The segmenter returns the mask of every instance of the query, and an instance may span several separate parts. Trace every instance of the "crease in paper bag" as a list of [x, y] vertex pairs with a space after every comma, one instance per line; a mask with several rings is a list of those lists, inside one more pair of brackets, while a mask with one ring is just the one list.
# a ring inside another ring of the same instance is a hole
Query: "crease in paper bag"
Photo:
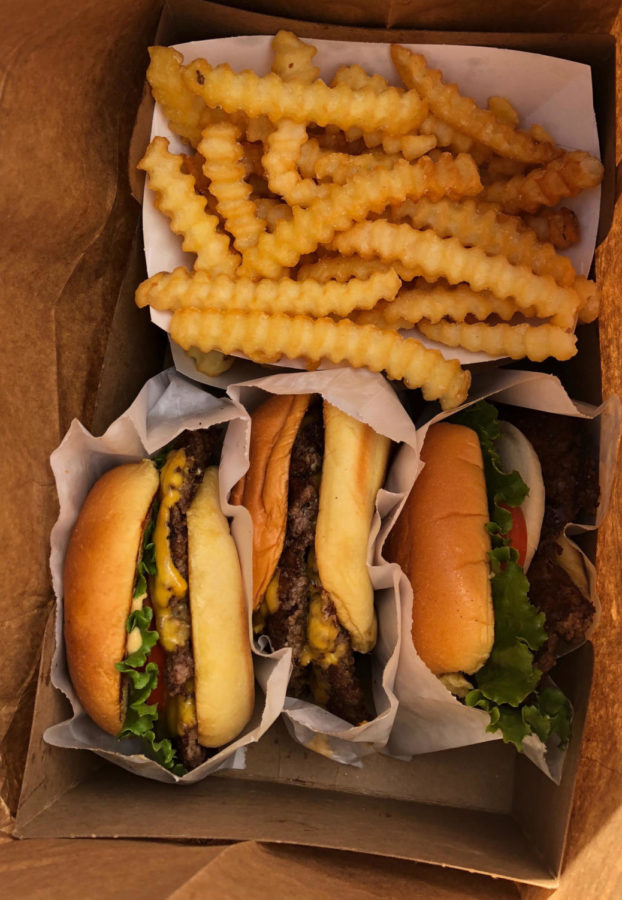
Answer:
[[[538, 124], [550, 132], [561, 147], [584, 150], [600, 158], [599, 141], [593, 104], [591, 70], [589, 65], [524, 51], [445, 44], [405, 44], [414, 51], [424, 53], [431, 66], [442, 68], [445, 81], [458, 83], [462, 92], [485, 107], [491, 94], [507, 96], [519, 113], [522, 127]], [[250, 69], [259, 74], [269, 73], [272, 64], [271, 36], [242, 36], [190, 42], [174, 45], [187, 62], [200, 57], [207, 58], [211, 64], [229, 63], [235, 71]], [[326, 82], [330, 82], [339, 66], [358, 64], [371, 73], [376, 71], [394, 85], [400, 82], [390, 58], [390, 44], [382, 43], [314, 40], [317, 51], [314, 61]], [[150, 277], [160, 271], [171, 271], [178, 266], [193, 267], [193, 255], [183, 252], [180, 237], [171, 232], [167, 218], [155, 208], [153, 194], [146, 186], [143, 201], [143, 229], [147, 272]], [[563, 205], [575, 211], [581, 224], [581, 240], [562, 254], [570, 258], [577, 273], [588, 275], [594, 254], [600, 206], [600, 186], [564, 200]], [[205, 376], [196, 369], [194, 362], [182, 349], [172, 346], [176, 368], [185, 374], [201, 382], [221, 387], [263, 375], [261, 368], [243, 357], [228, 372], [216, 377]], [[485, 353], [445, 347], [414, 330], [406, 334], [452, 358], [457, 358], [465, 365], [488, 362], [495, 358]], [[172, 152], [186, 152], [188, 148], [170, 129], [161, 108], [155, 103], [150, 138], [161, 135], [169, 139]], [[172, 313], [151, 310], [152, 321], [167, 331]], [[282, 360], [274, 365], [290, 368], [306, 368], [304, 360]], [[330, 367], [325, 361], [320, 365]]]
[[[102, 437], [93, 437], [76, 419], [51, 459], [60, 502], [60, 513], [51, 535], [50, 565], [54, 590], [57, 599], [56, 646], [52, 667], [52, 683], [68, 697], [73, 710], [72, 718], [49, 728], [44, 735], [46, 741], [55, 746], [89, 750], [125, 769], [155, 780], [166, 782], [194, 783], [215, 771], [227, 768], [243, 768], [245, 764], [245, 748], [264, 734], [280, 713], [284, 697], [278, 672], [289, 670], [289, 654], [285, 652], [268, 657], [256, 651], [256, 676], [266, 696], [257, 691], [253, 717], [240, 736], [197, 768], [181, 777], [176, 776], [142, 754], [140, 740], [118, 740], [100, 729], [84, 712], [68, 676], [62, 634], [63, 562], [71, 530], [88, 491], [97, 478], [114, 465], [148, 456], [165, 445], [185, 429], [193, 430], [221, 423], [235, 424], [246, 414], [227, 400], [218, 399], [170, 369], [149, 380], [127, 411], [110, 426]], [[237, 511], [226, 504], [228, 492], [246, 470], [243, 457], [223, 454], [219, 474], [220, 500], [227, 514], [235, 518]], [[250, 613], [247, 626], [251, 635]]]
[[[391, 472], [377, 498], [368, 549], [369, 572], [376, 594], [376, 607], [379, 623], [379, 640], [372, 662], [372, 681], [376, 718], [359, 726], [353, 726], [311, 702], [286, 697], [283, 712], [284, 721], [292, 737], [307, 748], [340, 763], [358, 765], [363, 757], [383, 747], [387, 743], [397, 708], [397, 702], [393, 690], [400, 638], [399, 598], [396, 590], [399, 567], [385, 562], [375, 563], [375, 543], [382, 522], [392, 522], [412, 486], [419, 464], [417, 437], [414, 426], [389, 383], [381, 376], [363, 370], [343, 369], [273, 375], [230, 386], [227, 391], [235, 405], [250, 412], [270, 394], [314, 393], [402, 445], [401, 452], [407, 463], [400, 472]], [[234, 526], [237, 530], [238, 544], [242, 549], [241, 560], [249, 594], [252, 581], [252, 529], [249, 513], [244, 509]], [[247, 461], [250, 436], [250, 422], [241, 417], [230, 428], [227, 437], [238, 453], [243, 446]], [[289, 673], [282, 669], [276, 677], [282, 678], [281, 691], [286, 692]]]
[[[484, 710], [467, 707], [453, 696], [430, 671], [417, 654], [410, 638], [413, 596], [411, 585], [402, 572], [400, 583], [403, 640], [395, 683], [399, 706], [389, 744], [384, 752], [397, 758], [408, 759], [415, 755], [449, 749], [501, 738], [500, 732], [490, 733], [485, 730], [490, 718]], [[481, 371], [475, 374], [469, 399], [461, 408], [466, 408], [478, 400], [488, 398], [497, 403], [504, 403], [576, 417], [600, 424], [599, 461], [600, 505], [594, 525], [567, 526], [565, 531], [569, 534], [593, 530], [600, 525], [607, 509], [614, 473], [620, 426], [620, 402], [615, 394], [598, 407], [572, 401], [557, 377], [543, 373], [499, 369], [494, 371]], [[523, 742], [525, 755], [553, 781], [560, 783], [565, 752], [555, 747], [547, 749], [536, 736], [530, 735]], [[595, 569], [590, 560], [580, 551], [584, 560], [596, 616], [588, 637], [597, 623], [600, 607], [596, 591]], [[455, 410], [434, 415], [419, 428], [417, 434], [421, 446], [428, 428], [433, 423], [448, 418]], [[379, 544], [379, 558], [382, 559], [382, 544]]]

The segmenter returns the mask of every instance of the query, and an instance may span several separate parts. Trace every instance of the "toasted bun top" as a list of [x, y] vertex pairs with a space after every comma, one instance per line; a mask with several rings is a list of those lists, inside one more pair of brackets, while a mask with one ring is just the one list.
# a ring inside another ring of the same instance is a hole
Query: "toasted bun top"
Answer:
[[474, 430], [458, 425], [440, 423], [429, 427], [421, 454], [425, 464], [388, 539], [385, 554], [386, 558], [399, 563], [409, 579], [413, 589], [412, 638], [418, 654], [434, 674], [475, 673], [485, 662], [491, 651], [494, 638], [494, 620], [487, 553], [490, 549], [490, 540], [485, 526], [489, 518], [482, 455], [478, 438]]
[[384, 480], [390, 444], [390, 440], [366, 425], [324, 401], [325, 446], [315, 544], [316, 556], [321, 583], [333, 601], [339, 620], [351, 635], [353, 649], [368, 653], [376, 643], [377, 625], [374, 604], [374, 593], [367, 567], [367, 552], [376, 496]]
[[274, 395], [251, 413], [250, 463], [248, 473], [235, 487], [231, 497], [232, 504], [242, 504], [249, 510], [253, 524], [253, 608], [257, 607], [274, 573], [283, 549], [286, 527], [290, 461], [292, 447], [310, 400], [310, 395]]
[[159, 484], [158, 472], [150, 459], [119, 466], [106, 472], [95, 484], [88, 495], [70, 537], [64, 568], [64, 634], [69, 671], [76, 693], [89, 716], [108, 733], [117, 734], [122, 727], [124, 716], [120, 675], [114, 664], [124, 659], [127, 636], [125, 626], [130, 609], [137, 562], [146, 520]]
[[250, 719], [254, 706], [254, 679], [250, 646], [249, 625], [237, 550], [219, 503], [217, 467], [207, 469], [187, 514], [189, 590], [195, 675], [195, 692], [199, 742], [206, 747], [218, 747], [228, 743], [236, 737]]

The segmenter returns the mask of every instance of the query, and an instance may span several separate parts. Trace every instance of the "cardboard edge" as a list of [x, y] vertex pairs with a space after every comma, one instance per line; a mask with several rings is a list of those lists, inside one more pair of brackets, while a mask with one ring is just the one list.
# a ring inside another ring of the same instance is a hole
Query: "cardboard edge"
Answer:
[[[101, 762], [92, 754], [80, 754], [80, 758], [75, 757], [73, 766], [56, 765], [60, 758], [58, 753], [48, 756], [47, 752], [53, 750], [43, 743], [43, 734], [48, 725], [67, 712], [68, 702], [51, 683], [51, 663], [55, 645], [55, 629], [56, 607], [54, 603], [49, 614], [44, 633], [33, 719], [27, 753], [27, 760], [21, 787], [13, 833], [14, 838], [23, 838], [30, 822], [43, 812], [51, 807], [63, 796], [86, 779], [101, 766]], [[40, 763], [45, 759], [46, 763], [41, 771]], [[40, 796], [43, 788], [44, 796]]]
[[[266, 844], [314, 847], [437, 865], [552, 888], [557, 882], [512, 816], [451, 807], [452, 821], [448, 826], [446, 806], [346, 795], [336, 791], [256, 782], [233, 783], [218, 779], [208, 786], [203, 783], [185, 789], [192, 796], [186, 807], [183, 830], [175, 838], [182, 842], [208, 841], [235, 842], [254, 840]], [[142, 781], [105, 763], [99, 771], [64, 794], [52, 807], [48, 806], [22, 828], [20, 837], [36, 839], [59, 836], [76, 839], [99, 838], [166, 840], [166, 811], [170, 806], [170, 785]], [[104, 794], [105, 804], [98, 816], [97, 836], [88, 817]], [[232, 809], [243, 807], [246, 815], [233, 821]], [[462, 835], [472, 835], [471, 843], [458, 846]], [[398, 836], [405, 843], [400, 849], [392, 846]], [[452, 862], [448, 862], [447, 848], [452, 849]], [[384, 823], [379, 836], [378, 822]], [[132, 786], [130, 806], [128, 786]], [[415, 826], [414, 814], [420, 820]]]
[[[593, 675], [594, 653], [592, 644], [587, 642], [571, 654], [561, 658], [556, 667], [556, 681], [567, 696], [572, 696], [574, 709], [573, 732], [564, 763], [562, 782], [557, 788], [523, 757], [517, 761], [514, 797], [514, 814], [521, 831], [551, 868], [552, 873], [558, 883], [562, 872], [570, 825], [570, 813], [572, 809]], [[543, 819], [535, 817], [527, 799], [536, 796], [548, 813]], [[562, 829], [551, 828], [551, 819], [561, 821]], [[548, 822], [548, 827], [544, 827], [544, 822]]]

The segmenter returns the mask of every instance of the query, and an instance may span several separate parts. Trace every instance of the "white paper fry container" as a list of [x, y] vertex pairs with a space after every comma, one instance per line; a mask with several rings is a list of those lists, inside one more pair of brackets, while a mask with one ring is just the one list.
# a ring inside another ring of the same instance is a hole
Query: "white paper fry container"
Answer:
[[[485, 107], [491, 94], [506, 96], [519, 114], [522, 128], [537, 124], [545, 128], [562, 148], [584, 150], [597, 157], [601, 156], [593, 104], [591, 71], [589, 65], [529, 52], [485, 47], [432, 44], [406, 45], [415, 52], [424, 53], [429, 64], [443, 71], [445, 81], [458, 84], [462, 92]], [[260, 75], [268, 74], [272, 63], [271, 36], [241, 36], [197, 41], [174, 45], [188, 63], [197, 58], [206, 58], [212, 66], [228, 62], [235, 71], [250, 69]], [[340, 66], [358, 64], [370, 73], [378, 73], [394, 85], [401, 84], [390, 57], [390, 43], [313, 40], [317, 50], [314, 62], [320, 69], [322, 79], [329, 83]], [[143, 202], [143, 231], [147, 272], [150, 277], [160, 271], [171, 271], [177, 266], [193, 267], [193, 256], [182, 250], [180, 237], [171, 231], [168, 219], [155, 207], [153, 194], [146, 185]], [[570, 258], [577, 273], [588, 275], [594, 253], [600, 206], [600, 186], [563, 201], [563, 205], [573, 210], [581, 222], [581, 240], [563, 254]], [[192, 359], [179, 347], [172, 345], [173, 357], [178, 370], [199, 381], [222, 387], [262, 374], [260, 368], [243, 357], [221, 376], [211, 377], [199, 373]], [[404, 333], [466, 365], [487, 362], [495, 358], [485, 353], [444, 346], [414, 330]], [[187, 152], [187, 146], [171, 131], [160, 107], [156, 103], [150, 137], [163, 136], [169, 140], [172, 152]], [[168, 332], [171, 313], [151, 310], [152, 320]], [[283, 359], [275, 365], [293, 368], [306, 368], [304, 361]]]
[[[247, 414], [227, 399], [217, 399], [170, 369], [149, 380], [128, 410], [115, 421], [101, 437], [93, 437], [76, 419], [51, 458], [60, 504], [60, 513], [51, 535], [50, 567], [57, 604], [56, 629], [56, 647], [52, 667], [52, 683], [64, 693], [71, 703], [73, 714], [71, 718], [48, 729], [43, 738], [53, 746], [90, 750], [121, 767], [145, 777], [164, 782], [193, 783], [218, 770], [244, 767], [246, 747], [264, 734], [281, 712], [284, 699], [283, 681], [290, 661], [285, 653], [268, 656], [255, 651], [256, 670], [263, 692], [257, 690], [254, 714], [240, 736], [195, 769], [181, 777], [176, 776], [142, 754], [140, 740], [119, 740], [100, 729], [86, 714], [75, 693], [68, 675], [63, 640], [63, 563], [71, 531], [89, 489], [104, 472], [116, 465], [149, 456], [172, 440], [185, 429], [194, 430], [224, 423], [238, 426]], [[227, 506], [226, 499], [232, 487], [247, 470], [243, 456], [229, 453], [219, 472], [221, 505], [226, 514], [236, 520], [239, 509]], [[251, 634], [250, 614], [248, 625]]]
[[[413, 593], [410, 583], [403, 573], [399, 582], [402, 639], [394, 689], [399, 705], [392, 733], [385, 752], [398, 758], [409, 759], [415, 755], [501, 739], [500, 732], [491, 733], [486, 731], [490, 716], [483, 710], [467, 707], [453, 696], [427, 667], [415, 651], [411, 637]], [[593, 530], [600, 525], [607, 509], [614, 475], [620, 424], [620, 402], [615, 394], [598, 407], [571, 401], [558, 378], [544, 373], [503, 370], [480, 371], [475, 377], [469, 401], [462, 409], [481, 399], [575, 417], [592, 424], [588, 426], [593, 432], [594, 446], [599, 446], [599, 467], [600, 501], [595, 522], [588, 524], [568, 524], [565, 530], [570, 535]], [[553, 747], [547, 749], [537, 737], [531, 735], [523, 741], [525, 755], [553, 780], [559, 783], [565, 752]], [[596, 610], [595, 625], [599, 610], [594, 567], [583, 553], [592, 603]], [[451, 416], [452, 412], [444, 412], [434, 416], [417, 430], [418, 438], [422, 447], [428, 426]], [[382, 558], [382, 545], [379, 541], [379, 562]]]
[[[397, 584], [399, 567], [385, 562], [374, 564], [376, 539], [381, 527], [391, 524], [413, 483], [419, 463], [415, 428], [389, 383], [382, 377], [363, 370], [341, 369], [273, 375], [230, 386], [227, 392], [236, 405], [250, 412], [271, 394], [316, 394], [400, 445], [401, 466], [393, 466], [384, 487], [378, 493], [368, 548], [368, 569], [376, 594], [379, 639], [372, 661], [373, 694], [376, 713], [374, 719], [355, 727], [311, 702], [286, 697], [283, 714], [289, 732], [300, 744], [337, 762], [355, 764], [363, 757], [383, 747], [389, 738], [397, 707], [393, 686], [398, 658], [400, 631]], [[244, 509], [234, 524], [248, 594], [252, 587], [252, 526], [249, 513]], [[250, 423], [241, 418], [232, 423], [227, 435], [225, 451], [244, 449], [247, 459], [250, 437]], [[289, 672], [279, 668], [280, 690], [286, 692]]]

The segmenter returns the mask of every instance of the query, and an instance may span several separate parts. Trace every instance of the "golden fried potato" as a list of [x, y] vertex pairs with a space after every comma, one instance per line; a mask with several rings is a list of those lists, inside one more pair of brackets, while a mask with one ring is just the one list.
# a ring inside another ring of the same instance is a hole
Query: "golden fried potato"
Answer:
[[390, 378], [404, 381], [409, 388], [421, 387], [424, 397], [429, 400], [438, 400], [445, 409], [456, 407], [466, 398], [470, 381], [470, 372], [462, 370], [457, 360], [447, 360], [439, 352], [426, 349], [416, 340], [403, 338], [392, 332], [378, 329], [371, 325], [361, 326], [344, 319], [338, 322], [327, 318], [313, 319], [303, 316], [268, 315], [260, 312], [250, 312], [185, 309], [174, 312], [171, 324], [170, 337], [184, 349], [195, 345], [205, 353], [216, 348], [225, 353], [240, 351], [253, 360], [273, 360], [283, 355], [291, 359], [304, 357], [314, 364], [326, 359], [336, 364], [345, 362], [356, 368], [364, 367], [376, 372], [385, 371]]
[[182, 171], [184, 156], [169, 153], [167, 139], [156, 136], [149, 146], [138, 167], [147, 173], [149, 186], [156, 194], [155, 204], [170, 220], [172, 230], [183, 237], [183, 250], [197, 254], [196, 268], [209, 270], [215, 273], [233, 274], [239, 264], [239, 256], [231, 250], [228, 237], [218, 231], [219, 219], [206, 211], [204, 199], [196, 192], [193, 178]]
[[414, 53], [394, 43], [391, 47], [392, 59], [407, 88], [416, 89], [428, 105], [431, 113], [500, 155], [532, 164], [546, 163], [560, 154], [554, 144], [537, 142], [529, 133], [519, 131], [502, 121], [491, 111], [478, 107], [474, 100], [461, 95], [456, 85], [444, 84], [441, 71], [429, 69], [423, 55]]
[[379, 220], [360, 223], [336, 238], [334, 244], [338, 251], [347, 254], [355, 253], [365, 258], [376, 256], [387, 262], [397, 259], [410, 268], [417, 268], [429, 282], [443, 277], [451, 284], [466, 282], [476, 291], [489, 290], [499, 299], [511, 297], [521, 310], [534, 308], [541, 318], [553, 317], [553, 323], [563, 328], [574, 327], [580, 300], [575, 290], [557, 285], [550, 276], [537, 276], [525, 266], [512, 266], [505, 257], [487, 255], [477, 247], [466, 248], [455, 238], [441, 238], [431, 231], [417, 231], [407, 225], [396, 225]]
[[296, 281], [289, 279], [253, 281], [247, 278], [232, 279], [225, 276], [212, 276], [205, 272], [189, 272], [182, 266], [169, 273], [160, 273], [142, 282], [136, 293], [136, 303], [140, 308], [148, 305], [159, 310], [171, 310], [187, 308], [230, 310], [256, 310], [268, 313], [302, 314], [317, 317], [330, 315], [347, 316], [353, 309], [373, 307], [380, 299], [393, 299], [401, 285], [400, 279], [392, 269], [371, 274], [367, 279], [354, 278], [344, 283], [333, 281], [322, 283], [312, 280]]
[[482, 351], [492, 355], [509, 357], [515, 359], [526, 358], [539, 362], [550, 356], [560, 360], [567, 360], [576, 354], [576, 339], [575, 335], [549, 324], [534, 326], [527, 324], [510, 325], [506, 323], [495, 325], [455, 323], [443, 321], [433, 324], [423, 320], [417, 324], [418, 329], [429, 338], [452, 347], [460, 346], [475, 352]]

